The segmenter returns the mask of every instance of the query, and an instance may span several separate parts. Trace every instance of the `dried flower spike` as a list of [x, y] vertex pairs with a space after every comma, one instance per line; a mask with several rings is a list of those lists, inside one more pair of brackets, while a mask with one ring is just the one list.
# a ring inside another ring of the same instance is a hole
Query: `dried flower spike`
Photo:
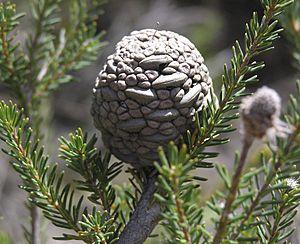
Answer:
[[106, 63], [97, 78], [94, 93], [94, 99], [92, 109], [95, 125], [102, 133], [102, 137], [105, 144], [115, 156], [122, 160], [138, 167], [152, 165], [153, 161], [158, 159], [157, 150], [158, 145], [165, 145], [171, 140], [178, 142], [181, 134], [192, 127], [192, 119], [195, 112], [205, 106], [212, 83], [207, 67], [203, 63], [204, 59], [192, 43], [186, 38], [176, 33], [169, 31], [161, 31], [153, 29], [146, 29], [138, 31], [133, 31], [129, 36], [125, 36], [116, 46], [115, 53], [108, 57]]
[[286, 137], [290, 130], [289, 125], [279, 119], [281, 108], [281, 99], [277, 92], [270, 88], [264, 86], [256, 91], [254, 94], [243, 99], [240, 107], [240, 111], [243, 124], [242, 133], [244, 134], [244, 138], [248, 140], [252, 140], [255, 138], [263, 138], [265, 135], [272, 146], [275, 147], [276, 143], [276, 136], [281, 137]]

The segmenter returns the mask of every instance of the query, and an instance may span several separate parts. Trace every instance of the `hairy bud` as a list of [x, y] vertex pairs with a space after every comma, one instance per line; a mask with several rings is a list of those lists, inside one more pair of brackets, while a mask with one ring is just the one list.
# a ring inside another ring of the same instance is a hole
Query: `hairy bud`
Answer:
[[243, 122], [243, 131], [244, 137], [251, 141], [254, 138], [262, 138], [266, 135], [271, 145], [275, 146], [276, 140], [276, 136], [285, 137], [290, 131], [287, 124], [280, 120], [281, 103], [281, 99], [277, 92], [274, 90], [264, 86], [264, 87], [258, 89], [256, 93], [243, 99], [240, 108], [241, 117]]

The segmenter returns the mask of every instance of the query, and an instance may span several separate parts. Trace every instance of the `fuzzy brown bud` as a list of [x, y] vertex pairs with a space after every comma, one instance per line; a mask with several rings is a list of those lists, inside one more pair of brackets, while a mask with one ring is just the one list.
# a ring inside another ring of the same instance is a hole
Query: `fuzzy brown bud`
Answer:
[[243, 131], [244, 137], [250, 140], [257, 138], [261, 138], [267, 136], [269, 142], [275, 146], [276, 136], [285, 137], [290, 131], [287, 124], [280, 120], [281, 103], [281, 99], [277, 92], [270, 88], [264, 86], [256, 91], [254, 94], [243, 99], [240, 108], [240, 112], [243, 124]]

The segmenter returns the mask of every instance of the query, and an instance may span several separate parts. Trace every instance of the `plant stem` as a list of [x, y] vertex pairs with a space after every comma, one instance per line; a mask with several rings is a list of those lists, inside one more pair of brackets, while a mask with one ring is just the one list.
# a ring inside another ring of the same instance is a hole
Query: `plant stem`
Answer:
[[[28, 200], [28, 209], [30, 213], [31, 223], [31, 240], [32, 244], [39, 244], [41, 243], [40, 238], [40, 211], [38, 207], [36, 205]], [[34, 134], [34, 139], [37, 140], [40, 136], [40, 128], [36, 127], [37, 129]], [[35, 124], [35, 120], [39, 119], [33, 115], [30, 122], [31, 126]], [[24, 111], [25, 116], [29, 118], [30, 116], [29, 112], [33, 110], [27, 110], [29, 111]], [[33, 202], [35, 201], [35, 197], [31, 194], [27, 196], [32, 199]], [[22, 108], [25, 104], [25, 100], [24, 103], [20, 101], [21, 108]], [[18, 139], [17, 135], [13, 136], [16, 140]], [[30, 104], [30, 101], [28, 101], [28, 104]], [[22, 149], [22, 146], [18, 148]], [[25, 152], [24, 155], [25, 157]]]
[[[51, 190], [49, 188], [41, 179], [42, 178], [38, 171], [39, 170], [35, 167], [31, 157], [28, 154], [28, 153], [23, 147], [21, 140], [22, 139], [18, 137], [17, 131], [13, 129], [6, 132], [11, 135], [11, 141], [15, 143], [16, 147], [15, 146], [16, 151], [15, 153], [19, 155], [20, 159], [26, 164], [31, 176], [32, 176], [32, 179], [35, 183], [37, 188], [41, 195], [43, 195], [43, 199], [48, 202], [49, 206], [58, 211], [58, 212], [61, 216], [68, 224], [71, 230], [72, 229], [78, 233], [80, 232], [80, 228], [78, 227], [78, 223], [75, 222], [69, 212], [65, 211], [64, 207], [61, 204], [60, 200], [55, 197], [51, 194]], [[84, 237], [85, 238], [79, 239], [82, 240], [86, 241], [89, 239]], [[37, 233], [32, 233], [32, 235], [36, 234]], [[35, 204], [34, 200], [32, 203]]]
[[31, 232], [32, 230], [31, 236], [32, 240], [32, 244], [40, 244], [40, 233], [39, 229], [40, 219], [40, 213], [38, 207], [32, 204], [30, 204], [31, 223]]
[[[281, 167], [283, 163], [281, 159], [278, 159], [274, 166], [274, 170], [273, 170], [271, 175], [269, 175], [263, 185], [258, 192], [255, 197], [246, 213], [246, 215], [241, 222], [234, 234], [230, 237], [231, 240], [235, 240], [243, 229], [248, 219], [249, 219], [255, 208], [259, 203], [264, 194], [280, 168]], [[291, 136], [290, 136], [286, 146], [284, 150], [284, 155], [288, 154], [297, 136], [300, 132], [300, 125], [298, 125]]]
[[258, 30], [256, 35], [247, 51], [244, 56], [241, 63], [239, 64], [235, 74], [228, 82], [228, 90], [225, 95], [223, 99], [219, 101], [219, 107], [215, 113], [213, 114], [213, 118], [210, 120], [215, 122], [209, 124], [202, 133], [201, 137], [196, 138], [197, 133], [199, 133], [196, 128], [192, 137], [194, 139], [193, 144], [195, 143], [197, 145], [192, 148], [190, 153], [192, 158], [196, 157], [198, 153], [198, 149], [201, 147], [205, 147], [205, 144], [212, 140], [214, 137], [214, 130], [216, 126], [220, 123], [221, 119], [221, 115], [223, 114], [227, 104], [233, 96], [234, 91], [238, 88], [239, 82], [242, 76], [246, 74], [245, 69], [249, 64], [253, 57], [257, 55], [258, 44], [263, 40], [266, 30], [270, 22], [273, 17], [276, 6], [278, 4], [278, 0], [273, 0], [270, 4], [269, 8], [265, 14], [266, 19], [263, 19]]
[[39, 41], [43, 31], [43, 23], [45, 19], [45, 14], [48, 7], [48, 0], [46, 0], [37, 19], [35, 25], [36, 23], [35, 29], [34, 36], [31, 37], [31, 43], [30, 41], [27, 45], [29, 53], [28, 55], [29, 61], [29, 72], [31, 80], [30, 84], [32, 85], [31, 89], [34, 89], [34, 83], [35, 85], [37, 81], [33, 79], [36, 77], [35, 73], [36, 60], [35, 53], [38, 48]]
[[[186, 219], [182, 208], [182, 201], [181, 203], [180, 199], [176, 198], [176, 206], [179, 217], [179, 219], [180, 223], [184, 225], [186, 223]], [[189, 232], [186, 226], [183, 226], [183, 230], [184, 238], [186, 242], [186, 243], [190, 243], [190, 239]]]
[[234, 175], [232, 179], [231, 186], [229, 190], [229, 193], [226, 200], [225, 206], [222, 213], [216, 233], [213, 240], [213, 244], [220, 244], [226, 232], [226, 227], [228, 223], [229, 215], [232, 209], [232, 206], [237, 194], [238, 188], [242, 174], [248, 152], [250, 147], [251, 147], [253, 140], [251, 139], [244, 138], [243, 142], [243, 146], [241, 156], [237, 166], [237, 168]]
[[250, 217], [255, 208], [263, 196], [269, 185], [273, 179], [274, 174], [275, 175], [282, 164], [281, 162], [277, 162], [274, 167], [274, 170], [272, 176], [268, 177], [268, 179], [261, 188], [257, 194], [254, 200], [251, 204], [247, 212], [245, 217], [243, 219], [236, 232], [236, 233], [229, 239], [234, 240], [238, 237], [240, 233], [243, 229], [245, 225], [245, 224]]
[[157, 188], [155, 184], [157, 177], [156, 171], [154, 175], [153, 173], [149, 176], [147, 184], [139, 202], [129, 221], [126, 225], [117, 242], [117, 244], [142, 244], [150, 235], [157, 224], [159, 217], [161, 213], [161, 206], [157, 203], [152, 203], [153, 195]]
[[276, 238], [277, 234], [278, 234], [277, 230], [279, 226], [279, 223], [283, 214], [284, 210], [286, 206], [286, 202], [284, 201], [282, 205], [280, 207], [278, 211], [277, 217], [274, 222], [273, 225], [273, 226], [268, 242], [270, 244], [274, 244], [272, 243], [276, 244], [277, 243]]
[[[7, 68], [10, 76], [3, 81], [12, 86], [12, 89], [16, 96], [19, 101], [20, 104], [23, 104], [23, 108], [25, 112], [28, 111], [28, 105], [26, 100], [26, 96], [25, 96], [23, 91], [22, 86], [14, 85], [14, 83], [10, 81], [16, 79], [20, 82], [20, 76], [19, 78], [16, 71], [14, 68], [11, 58], [9, 50], [8, 39], [7, 34], [5, 31], [5, 26], [0, 26], [0, 39], [2, 44], [1, 46], [4, 59], [6, 64], [7, 64]], [[0, 81], [3, 80], [1, 76]]]
[[173, 175], [172, 180], [173, 182], [171, 183], [175, 185], [174, 194], [175, 201], [177, 213], [178, 215], [180, 224], [182, 228], [182, 231], [184, 235], [184, 239], [186, 242], [188, 244], [190, 243], [190, 236], [189, 231], [186, 224], [187, 221], [186, 218], [183, 208], [183, 203], [181, 199], [180, 200], [180, 195], [179, 182], [177, 177], [175, 176], [177, 175]]
[[[34, 35], [31, 40], [31, 43], [28, 43], [29, 57], [29, 68], [28, 66], [29, 72], [29, 89], [27, 98], [27, 102], [22, 104], [20, 104], [26, 108], [24, 105], [28, 104], [28, 108], [26, 114], [31, 120], [31, 124], [35, 130], [34, 139], [37, 140], [40, 136], [40, 132], [41, 128], [39, 123], [40, 119], [39, 111], [40, 107], [40, 103], [38, 99], [34, 99], [34, 95], [36, 90], [36, 85], [37, 80], [35, 80], [36, 76], [35, 72], [36, 72], [37, 61], [35, 55], [36, 57], [36, 50], [38, 50], [39, 41], [41, 37], [43, 30], [43, 23], [45, 19], [45, 15], [48, 7], [49, 2], [50, 1], [46, 0], [43, 6], [36, 22], [36, 27]], [[40, 213], [38, 208], [35, 204], [30, 204], [29, 207], [30, 207], [32, 239], [32, 244], [40, 244], [40, 238], [39, 234], [40, 232], [39, 228], [40, 224]]]

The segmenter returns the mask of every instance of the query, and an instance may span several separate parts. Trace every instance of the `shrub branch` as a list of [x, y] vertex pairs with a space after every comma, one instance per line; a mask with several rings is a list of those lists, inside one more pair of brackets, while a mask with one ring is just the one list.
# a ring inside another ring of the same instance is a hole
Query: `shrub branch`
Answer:
[[143, 193], [139, 202], [129, 221], [126, 225], [119, 238], [116, 244], [126, 244], [130, 243], [135, 244], [142, 244], [150, 235], [157, 224], [160, 215], [162, 210], [158, 203], [153, 203], [153, 196], [157, 188], [155, 184], [156, 183], [157, 175], [156, 173], [152, 172], [151, 176], [148, 178], [148, 182]]

